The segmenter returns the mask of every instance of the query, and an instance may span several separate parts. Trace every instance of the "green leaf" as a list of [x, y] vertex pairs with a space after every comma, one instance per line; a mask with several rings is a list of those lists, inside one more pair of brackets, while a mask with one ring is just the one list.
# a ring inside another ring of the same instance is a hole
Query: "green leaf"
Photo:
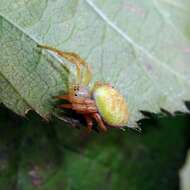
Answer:
[[17, 113], [23, 115], [29, 110], [32, 109], [45, 118], [47, 116], [52, 108], [51, 100], [53, 95], [57, 93], [61, 90], [66, 90], [67, 72], [62, 68], [60, 68], [60, 63], [50, 55], [45, 56], [37, 50], [36, 42], [28, 36], [25, 33], [8, 21], [2, 16], [0, 16], [1, 34], [0, 33], [1, 45], [1, 50], [0, 73], [1, 87], [0, 100], [6, 105]]
[[62, 122], [55, 122], [45, 123], [35, 114], [31, 112], [28, 115], [28, 119], [21, 119], [15, 116], [8, 110], [0, 108], [0, 189], [11, 190], [16, 189], [33, 190], [37, 189], [42, 190], [60, 190], [64, 189], [91, 190], [105, 189], [118, 190], [124, 190], [128, 189], [133, 190], [158, 190], [177, 189], [178, 183], [178, 171], [184, 160], [185, 149], [189, 138], [184, 139], [184, 128], [188, 129], [189, 117], [185, 125], [185, 116], [178, 117], [170, 119], [166, 118], [160, 119], [158, 123], [154, 120], [146, 122], [146, 127], [142, 135], [135, 133], [129, 130], [126, 134], [115, 129], [104, 135], [93, 133], [88, 136], [84, 134], [84, 131], [65, 127]]
[[136, 121], [143, 117], [138, 110], [145, 110], [153, 112], [158, 112], [161, 107], [166, 109], [172, 112], [176, 110], [186, 111], [183, 101], [190, 99], [189, 87], [190, 71], [189, 63], [190, 53], [189, 47], [190, 43], [189, 4], [188, 0], [183, 1], [177, 0], [173, 1], [165, 0], [143, 1], [126, 1], [74, 0], [68, 1], [64, 0], [60, 1], [42, 0], [23, 1], [17, 0], [1, 0], [0, 15], [0, 46], [1, 50], [0, 55], [0, 78], [1, 86], [0, 99], [3, 103], [16, 112], [23, 115], [29, 109], [33, 109], [39, 114], [44, 117], [52, 112], [53, 104], [51, 96], [66, 90], [68, 73], [60, 66], [58, 58], [46, 51], [42, 52], [35, 47], [37, 43], [47, 44], [61, 49], [67, 51], [72, 51], [77, 53], [93, 66], [94, 74], [94, 81], [99, 80], [109, 82], [119, 90], [126, 97], [129, 108], [129, 126], [133, 127]]

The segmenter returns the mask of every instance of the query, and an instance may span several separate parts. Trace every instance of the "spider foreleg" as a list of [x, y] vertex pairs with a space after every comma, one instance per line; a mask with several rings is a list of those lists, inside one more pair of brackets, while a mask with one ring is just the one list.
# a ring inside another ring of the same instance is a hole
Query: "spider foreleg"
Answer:
[[70, 104], [62, 104], [55, 106], [58, 108], [62, 108], [65, 109], [63, 108], [68, 109], [73, 109], [73, 106]]
[[78, 54], [71, 52], [65, 52], [60, 50], [56, 48], [45, 45], [42, 45], [38, 44], [37, 46], [41, 48], [47, 49], [58, 54], [60, 56], [66, 59], [72, 63], [76, 65], [77, 71], [77, 80], [80, 81], [81, 79], [81, 65], [85, 65], [86, 64], [84, 60], [81, 58], [80, 57]]
[[94, 106], [90, 106], [83, 104], [79, 104], [75, 103], [77, 104], [72, 104], [72, 109], [75, 110], [77, 110], [75, 111], [82, 114], [86, 114], [95, 113], [97, 112], [97, 108]]
[[[88, 85], [91, 80], [92, 76], [92, 71], [90, 67], [78, 54], [71, 52], [65, 52], [60, 50], [56, 48], [45, 45], [42, 45], [38, 44], [37, 46], [41, 48], [47, 49], [58, 54], [60, 56], [66, 59], [72, 63], [76, 65], [77, 73], [77, 81], [79, 82], [83, 81], [81, 82], [85, 85]], [[81, 64], [83, 67], [84, 65], [85, 71], [82, 76], [81, 68]]]
[[53, 98], [65, 100], [69, 100], [70, 99], [69, 95], [61, 95], [59, 96], [53, 96]]
[[79, 97], [71, 96], [70, 99], [71, 102], [78, 104], [83, 104], [87, 106], [95, 106], [96, 105], [94, 100], [90, 99], [91, 98]]

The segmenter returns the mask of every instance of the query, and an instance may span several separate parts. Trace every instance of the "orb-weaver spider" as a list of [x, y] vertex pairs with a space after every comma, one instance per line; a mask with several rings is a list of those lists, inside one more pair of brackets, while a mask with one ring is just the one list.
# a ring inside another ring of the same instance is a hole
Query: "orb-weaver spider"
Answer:
[[92, 128], [93, 124], [93, 120], [95, 120], [102, 131], [107, 131], [107, 127], [123, 128], [127, 123], [128, 119], [128, 115], [127, 104], [123, 96], [115, 89], [109, 84], [97, 81], [94, 85], [89, 91], [88, 87], [90, 82], [92, 78], [92, 73], [90, 67], [78, 54], [71, 52], [65, 52], [49, 46], [43, 45], [38, 45], [38, 47], [46, 49], [56, 53], [70, 62], [76, 65], [77, 73], [77, 78], [76, 83], [70, 84], [68, 94], [64, 95], [56, 96], [57, 99], [62, 99], [67, 101], [70, 103], [57, 105], [59, 109], [70, 109], [84, 116], [87, 124], [87, 129], [89, 133]]

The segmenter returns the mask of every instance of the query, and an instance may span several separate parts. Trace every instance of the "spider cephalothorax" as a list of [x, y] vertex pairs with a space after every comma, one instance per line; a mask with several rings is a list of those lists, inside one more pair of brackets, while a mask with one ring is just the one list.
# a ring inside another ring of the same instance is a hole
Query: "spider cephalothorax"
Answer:
[[95, 83], [91, 90], [88, 89], [89, 81], [90, 83], [92, 77], [92, 73], [90, 68], [88, 64], [78, 55], [74, 53], [70, 52], [64, 52], [54, 48], [44, 45], [38, 45], [38, 47], [44, 48], [54, 52], [63, 57], [72, 63], [76, 65], [77, 71], [77, 77], [74, 83], [70, 84], [68, 94], [64, 95], [56, 96], [56, 98], [61, 99], [68, 101], [69, 103], [57, 105], [61, 109], [71, 109], [80, 114], [84, 116], [87, 124], [87, 128], [90, 133], [93, 125], [93, 120], [95, 120], [102, 131], [107, 131], [107, 126], [112, 127], [123, 128], [127, 124], [128, 118], [127, 104], [123, 96], [115, 89], [111, 85], [99, 82]]

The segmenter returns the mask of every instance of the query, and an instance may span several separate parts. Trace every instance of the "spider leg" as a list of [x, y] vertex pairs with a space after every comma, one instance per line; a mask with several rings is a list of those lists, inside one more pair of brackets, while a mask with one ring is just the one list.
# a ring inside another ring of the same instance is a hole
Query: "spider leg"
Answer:
[[94, 100], [93, 100], [89, 98], [82, 97], [78, 98], [80, 97], [71, 96], [70, 101], [77, 104], [83, 104], [87, 106], [95, 106], [96, 105]]
[[92, 70], [90, 66], [91, 65], [86, 64], [86, 66], [84, 72], [82, 74], [82, 84], [86, 86], [89, 84], [92, 78]]
[[62, 116], [56, 114], [55, 116], [59, 119], [70, 125], [71, 127], [78, 128], [78, 129], [82, 127], [84, 126], [80, 123], [80, 121], [71, 117], [67, 116], [66, 115]]
[[58, 108], [60, 108], [73, 109], [73, 106], [70, 104], [61, 104], [56, 106]]
[[84, 114], [97, 113], [97, 108], [94, 106], [90, 106], [83, 104], [79, 104], [75, 103], [77, 104], [72, 104], [72, 109], [79, 113]]
[[57, 106], [59, 108], [70, 109], [78, 111], [80, 114], [80, 111], [83, 115], [84, 114], [85, 119], [87, 123], [87, 132], [90, 133], [92, 129], [93, 124], [92, 120], [88, 114], [90, 110], [90, 113], [95, 111], [93, 109], [95, 108], [89, 108], [84, 105], [76, 104], [71, 105], [73, 104], [62, 104]]
[[92, 115], [96, 121], [97, 121], [98, 125], [102, 131], [106, 132], [107, 130], [107, 129], [102, 120], [102, 119], [98, 113], [96, 113], [92, 114]]
[[88, 115], [84, 115], [85, 119], [87, 123], [87, 132], [90, 133], [92, 129], [93, 124], [92, 120]]
[[58, 96], [53, 96], [53, 98], [60, 99], [67, 100], [71, 99], [69, 97], [69, 95], [62, 95]]
[[66, 59], [72, 63], [76, 65], [77, 71], [77, 81], [81, 81], [81, 65], [85, 66], [86, 70], [87, 74], [86, 72], [85, 78], [84, 75], [82, 81], [84, 81], [84, 84], [88, 84], [91, 79], [91, 74], [92, 76], [90, 68], [86, 63], [78, 54], [71, 52], [66, 52], [56, 49], [56, 48], [45, 45], [42, 45], [38, 44], [37, 46], [41, 48], [47, 49], [56, 53], [60, 56]]
[[[89, 98], [81, 97], [80, 98], [73, 96], [66, 95], [63, 95], [59, 96], [53, 96], [55, 97], [53, 98], [66, 100], [73, 103], [74, 104], [81, 104], [81, 105], [84, 104], [86, 109], [86, 106], [88, 110], [88, 106], [91, 111], [91, 107], [94, 111], [95, 105], [96, 107], [95, 101]], [[80, 105], [76, 105], [79, 106], [80, 106]], [[82, 105], [81, 107], [83, 107]]]

